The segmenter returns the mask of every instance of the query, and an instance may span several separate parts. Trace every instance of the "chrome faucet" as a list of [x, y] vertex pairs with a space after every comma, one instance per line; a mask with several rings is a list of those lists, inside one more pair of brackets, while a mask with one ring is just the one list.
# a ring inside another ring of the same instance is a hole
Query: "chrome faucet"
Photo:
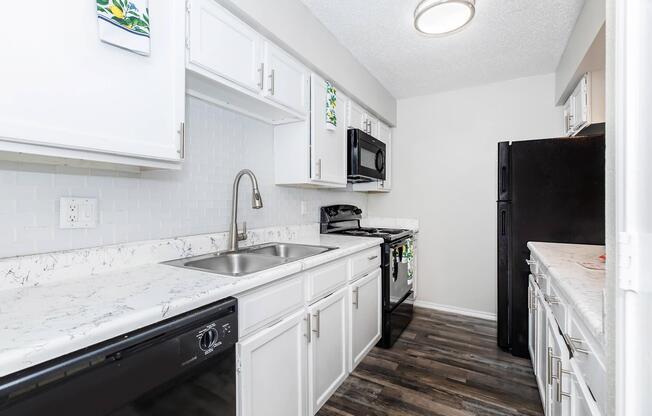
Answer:
[[229, 251], [234, 251], [238, 249], [238, 241], [242, 241], [247, 239], [247, 235], [246, 222], [243, 223], [243, 229], [242, 233], [238, 233], [237, 219], [238, 199], [238, 191], [241, 178], [245, 175], [249, 176], [252, 184], [252, 209], [259, 209], [263, 207], [262, 199], [259, 190], [257, 179], [251, 170], [247, 169], [243, 169], [236, 175], [233, 186], [233, 194], [230, 229], [229, 234]]

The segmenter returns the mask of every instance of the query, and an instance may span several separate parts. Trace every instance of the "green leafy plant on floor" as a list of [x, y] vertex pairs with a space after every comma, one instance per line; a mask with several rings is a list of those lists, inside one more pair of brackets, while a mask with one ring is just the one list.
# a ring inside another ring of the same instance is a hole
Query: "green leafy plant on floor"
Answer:
[[123, 27], [134, 32], [149, 35], [150, 31], [149, 11], [147, 7], [142, 13], [136, 5], [127, 0], [96, 0], [97, 4], [97, 11], [106, 18], [111, 20]]

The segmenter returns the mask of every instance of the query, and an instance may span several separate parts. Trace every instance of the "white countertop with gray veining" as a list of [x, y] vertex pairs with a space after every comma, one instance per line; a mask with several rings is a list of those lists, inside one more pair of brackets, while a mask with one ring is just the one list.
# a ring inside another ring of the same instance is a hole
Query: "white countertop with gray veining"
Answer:
[[605, 246], [533, 242], [529, 242], [528, 247], [535, 256], [543, 263], [554, 283], [555, 287], [562, 291], [562, 295], [571, 301], [571, 306], [595, 338], [600, 342], [604, 341], [603, 317], [605, 280], [606, 276], [604, 266], [599, 257], [605, 254]]
[[[0, 377], [64, 355], [220, 300], [336, 259], [382, 243], [381, 239], [305, 233], [297, 238], [295, 234], [267, 231], [267, 241], [286, 241], [334, 247], [339, 249], [239, 278], [230, 277], [154, 263], [133, 265], [125, 268], [105, 264], [88, 265], [88, 253], [82, 258], [72, 252], [48, 254], [48, 262], [31, 255], [28, 260], [18, 258], [0, 260], [0, 271], [4, 270], [9, 286], [0, 291]], [[114, 247], [112, 256], [120, 256], [121, 261], [140, 250], [145, 250], [151, 254], [165, 249], [168, 257], [171, 245], [180, 248], [179, 257], [204, 254], [216, 245], [214, 235], [209, 239], [202, 236], [208, 243], [199, 250], [189, 251], [191, 238], [196, 248], [200, 237], [189, 237], [182, 244], [178, 238], [165, 242], [148, 242], [146, 249], [129, 245], [129, 249]], [[67, 270], [93, 267], [94, 272], [65, 278], [48, 276], [49, 269], [61, 264], [65, 257]], [[107, 256], [96, 251], [91, 254], [101, 260]], [[31, 270], [21, 279], [15, 280], [21, 271]], [[170, 259], [158, 257], [157, 262]], [[39, 280], [35, 281], [37, 267]], [[293, 238], [282, 238], [288, 234]], [[265, 242], [262, 237], [257, 243]]]

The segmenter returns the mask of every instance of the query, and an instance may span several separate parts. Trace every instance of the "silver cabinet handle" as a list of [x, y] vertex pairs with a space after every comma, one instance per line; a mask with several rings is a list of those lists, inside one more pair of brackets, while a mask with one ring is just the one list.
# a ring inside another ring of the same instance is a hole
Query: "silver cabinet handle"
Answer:
[[320, 310], [317, 310], [314, 316], [316, 319], [316, 324], [314, 329], [312, 329], [312, 332], [315, 332], [318, 339], [320, 336]]
[[556, 393], [556, 401], [560, 403], [564, 397], [571, 398], [571, 394], [563, 392], [563, 376], [564, 374], [568, 375], [572, 375], [572, 372], [563, 369], [561, 359], [559, 359], [557, 363], [557, 373], [558, 375]]
[[552, 347], [548, 347], [547, 354], [546, 365], [547, 363], [547, 381], [549, 385], [552, 385], [552, 381], [557, 379], [559, 378], [559, 374], [557, 375], [553, 375], [553, 360], [557, 359], [561, 361], [561, 357], [553, 355], [553, 351]]
[[269, 91], [272, 96], [275, 95], [275, 71], [276, 70], [272, 69], [269, 76], [270, 80], [270, 87], [268, 91]]
[[368, 257], [369, 262], [370, 261], [375, 259], [378, 258], [378, 255], [376, 255]]
[[318, 179], [321, 179], [322, 175], [322, 159], [318, 159], [317, 162], [317, 171], [316, 175]]
[[306, 335], [307, 341], [309, 344], [311, 341], [312, 336], [311, 321], [311, 316], [309, 312], [307, 315], [306, 322], [307, 320], [307, 331]]
[[258, 85], [261, 90], [265, 89], [264, 88], [264, 70], [265, 64], [263, 63], [265, 62], [261, 63], [259, 69], [258, 68], [259, 76], [259, 81]]
[[359, 307], [359, 287], [354, 287], [353, 290], [354, 297], [353, 304], [357, 310]]
[[185, 159], [186, 134], [185, 127], [185, 122], [181, 122], [180, 127], [178, 131], [180, 137], [180, 141], [179, 150], [177, 151], [180, 156], [180, 159]]

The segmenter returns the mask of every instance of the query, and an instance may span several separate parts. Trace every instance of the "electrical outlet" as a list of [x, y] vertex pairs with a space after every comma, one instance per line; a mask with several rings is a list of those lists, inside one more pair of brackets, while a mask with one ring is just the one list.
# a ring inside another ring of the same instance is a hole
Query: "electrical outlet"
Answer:
[[79, 197], [69, 198], [65, 197], [60, 199], [60, 228], [64, 229], [77, 228], [95, 228], [97, 225], [97, 199], [93, 198], [77, 198]]

